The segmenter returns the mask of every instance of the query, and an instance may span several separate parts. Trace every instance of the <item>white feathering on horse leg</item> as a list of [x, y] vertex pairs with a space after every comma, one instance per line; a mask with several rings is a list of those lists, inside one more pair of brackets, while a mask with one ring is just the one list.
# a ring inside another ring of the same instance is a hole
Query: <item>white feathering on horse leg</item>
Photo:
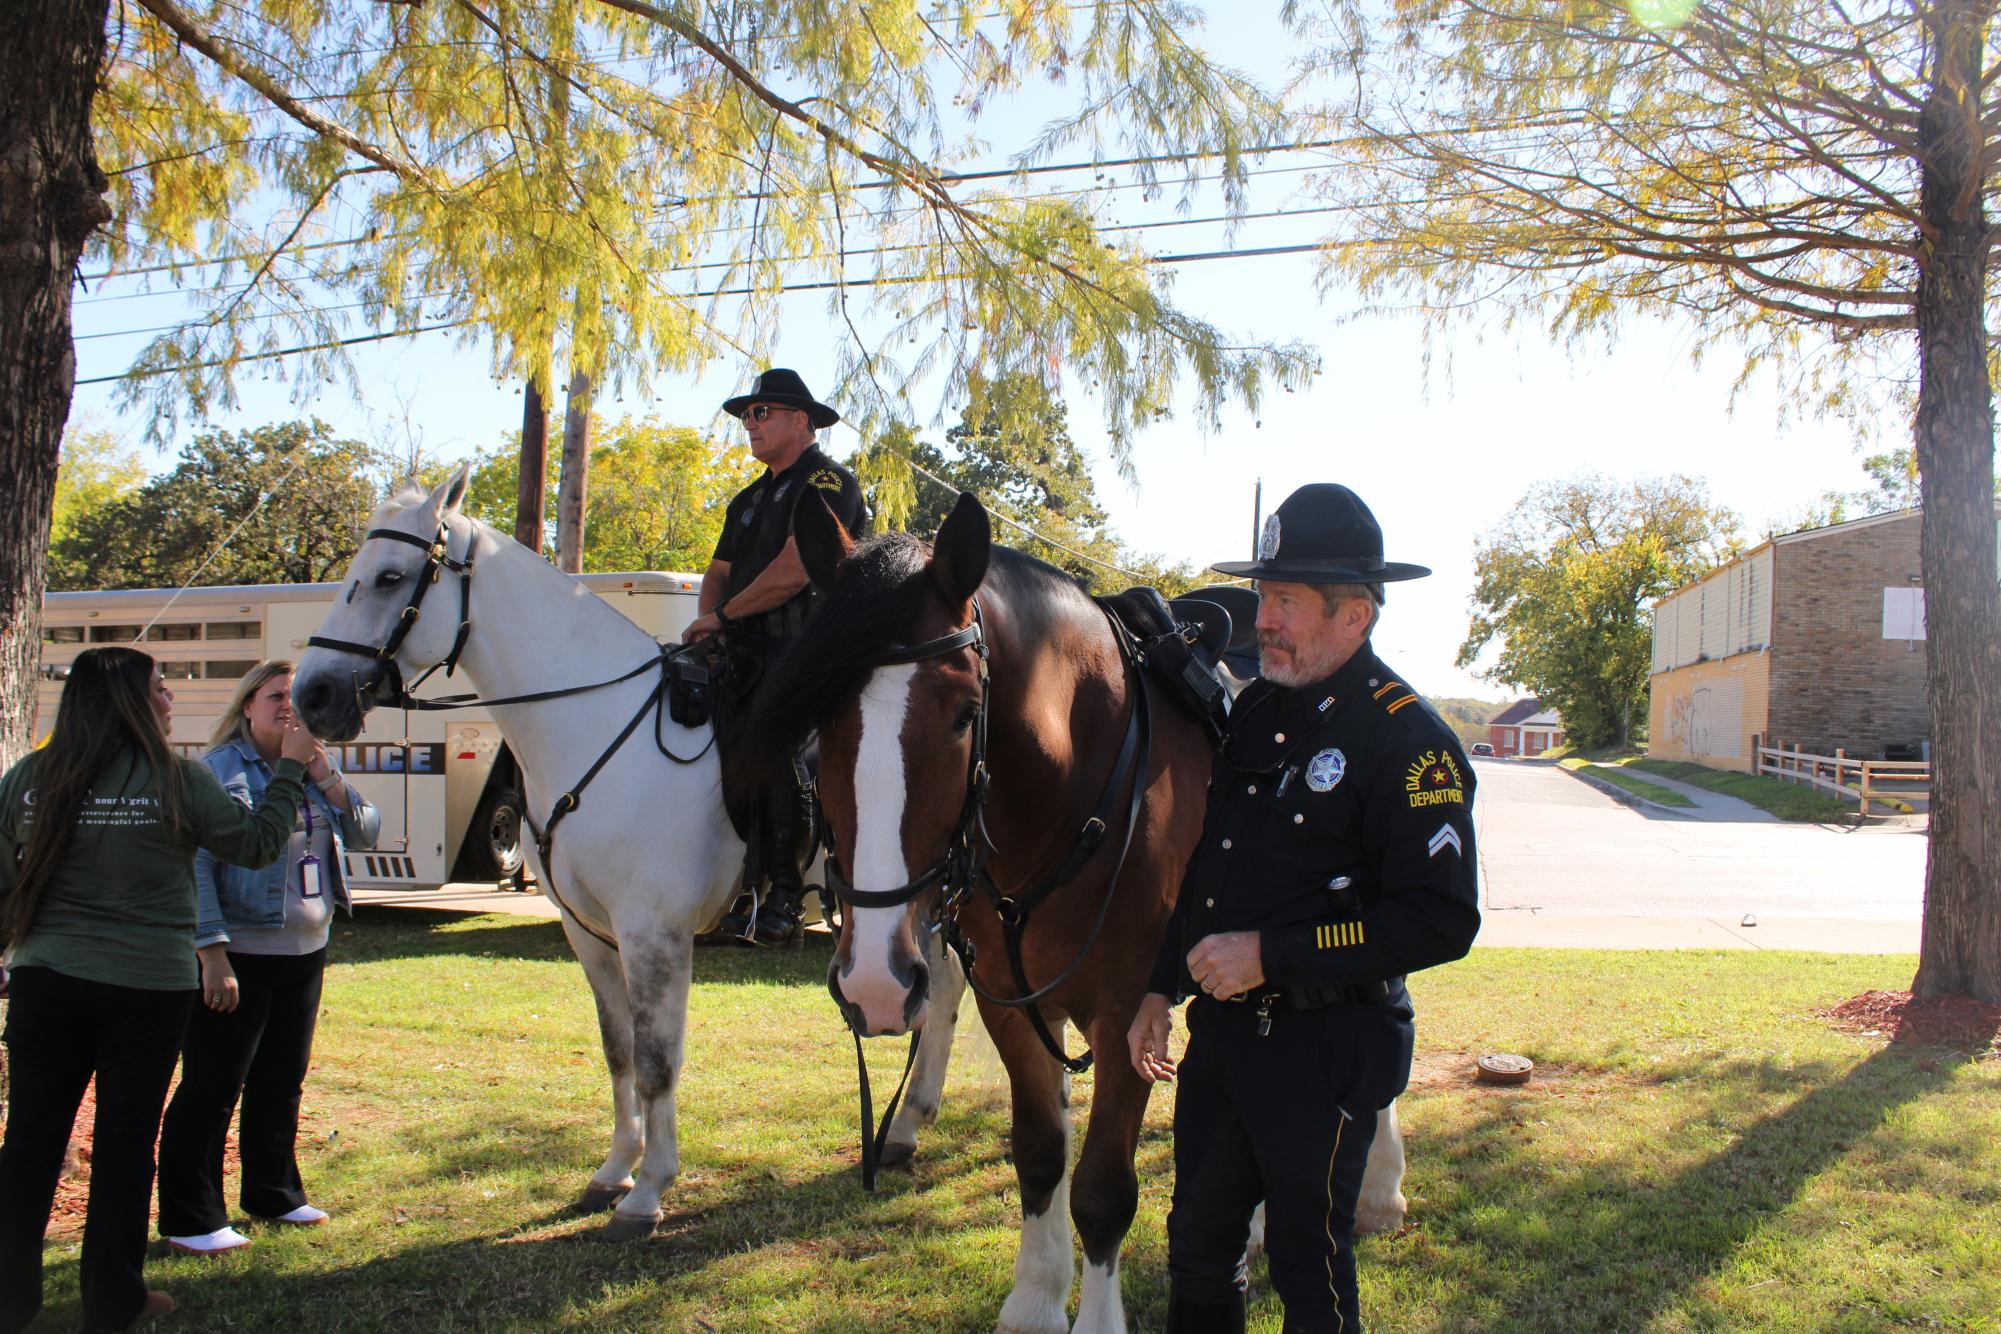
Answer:
[[1068, 1121], [1065, 1117], [1065, 1174], [1042, 1214], [1023, 1218], [1020, 1245], [1015, 1266], [1015, 1284], [998, 1317], [998, 1334], [1068, 1334], [1067, 1303], [1075, 1272], [1075, 1255], [1069, 1211], [1070, 1186]]
[[1401, 1227], [1407, 1211], [1407, 1202], [1401, 1188], [1406, 1162], [1395, 1102], [1378, 1112], [1377, 1131], [1368, 1156], [1356, 1212], [1356, 1231], [1359, 1236], [1398, 1231]]

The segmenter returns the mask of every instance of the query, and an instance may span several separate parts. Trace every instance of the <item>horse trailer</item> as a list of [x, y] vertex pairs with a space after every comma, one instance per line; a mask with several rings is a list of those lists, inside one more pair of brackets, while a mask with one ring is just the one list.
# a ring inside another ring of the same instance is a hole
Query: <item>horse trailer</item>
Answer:
[[[337, 765], [383, 815], [376, 847], [346, 853], [347, 881], [360, 888], [432, 889], [451, 881], [515, 881], [522, 875], [522, 802], [518, 769], [490, 713], [478, 706], [439, 712], [377, 708], [355, 740], [333, 748]], [[94, 645], [122, 643], [141, 648], [156, 659], [175, 698], [172, 741], [183, 754], [198, 756], [242, 677], [265, 658], [298, 659], [344, 585], [308, 584], [54, 593], [46, 595], [36, 721], [37, 745], [52, 727], [64, 679], [77, 652]], [[677, 640], [697, 613], [700, 576], [666, 571], [579, 574], [577, 580], [658, 640]], [[468, 684], [437, 673], [417, 691], [421, 698], [471, 692]], [[632, 665], [606, 663], [608, 674]]]

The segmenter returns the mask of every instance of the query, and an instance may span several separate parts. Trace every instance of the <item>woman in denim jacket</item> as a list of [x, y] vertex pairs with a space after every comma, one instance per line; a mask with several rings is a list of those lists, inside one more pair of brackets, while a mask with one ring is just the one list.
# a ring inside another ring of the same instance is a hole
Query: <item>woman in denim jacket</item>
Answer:
[[[201, 999], [188, 1028], [182, 1055], [182, 1080], [165, 1115], [160, 1146], [158, 1229], [176, 1251], [208, 1255], [250, 1244], [230, 1223], [222, 1190], [224, 1143], [239, 1098], [240, 1203], [248, 1215], [281, 1223], [316, 1224], [328, 1216], [307, 1202], [295, 1154], [299, 1105], [317, 1018], [333, 907], [351, 908], [342, 866], [346, 847], [372, 847], [381, 827], [379, 811], [341, 778], [323, 747], [307, 767], [307, 795], [286, 856], [262, 869], [244, 870], [203, 853], [197, 858], [198, 919], [195, 942], [201, 963]], [[246, 804], [257, 803], [272, 775], [272, 743], [292, 720], [292, 663], [272, 659], [245, 676], [217, 727], [204, 763], [230, 794]]]

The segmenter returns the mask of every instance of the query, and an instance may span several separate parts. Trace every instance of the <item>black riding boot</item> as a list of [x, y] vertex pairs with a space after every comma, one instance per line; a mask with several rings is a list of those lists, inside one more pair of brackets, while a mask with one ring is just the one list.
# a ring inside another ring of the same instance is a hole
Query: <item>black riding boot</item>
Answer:
[[1198, 1301], [1171, 1292], [1167, 1326], [1168, 1334], [1244, 1334], [1246, 1326], [1246, 1296], [1241, 1292], [1220, 1300]]
[[759, 945], [781, 945], [795, 943], [802, 939], [804, 886], [800, 875], [801, 850], [811, 833], [810, 795], [790, 787], [769, 794], [764, 823], [765, 843], [764, 865], [771, 885], [758, 912], [753, 940]]

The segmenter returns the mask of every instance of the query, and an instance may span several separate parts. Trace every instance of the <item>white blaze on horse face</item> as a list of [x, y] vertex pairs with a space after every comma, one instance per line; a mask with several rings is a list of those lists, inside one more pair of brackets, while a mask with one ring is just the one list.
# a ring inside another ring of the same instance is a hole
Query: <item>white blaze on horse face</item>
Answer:
[[[899, 664], [875, 670], [860, 695], [860, 732], [853, 778], [856, 806], [853, 885], [864, 892], [894, 889], [910, 880], [902, 833], [907, 797], [907, 773], [902, 739], [917, 664]], [[840, 983], [844, 997], [861, 1009], [871, 1031], [903, 1031], [905, 990], [892, 971], [894, 943], [906, 911], [900, 908], [855, 908], [851, 943], [853, 967]]]

